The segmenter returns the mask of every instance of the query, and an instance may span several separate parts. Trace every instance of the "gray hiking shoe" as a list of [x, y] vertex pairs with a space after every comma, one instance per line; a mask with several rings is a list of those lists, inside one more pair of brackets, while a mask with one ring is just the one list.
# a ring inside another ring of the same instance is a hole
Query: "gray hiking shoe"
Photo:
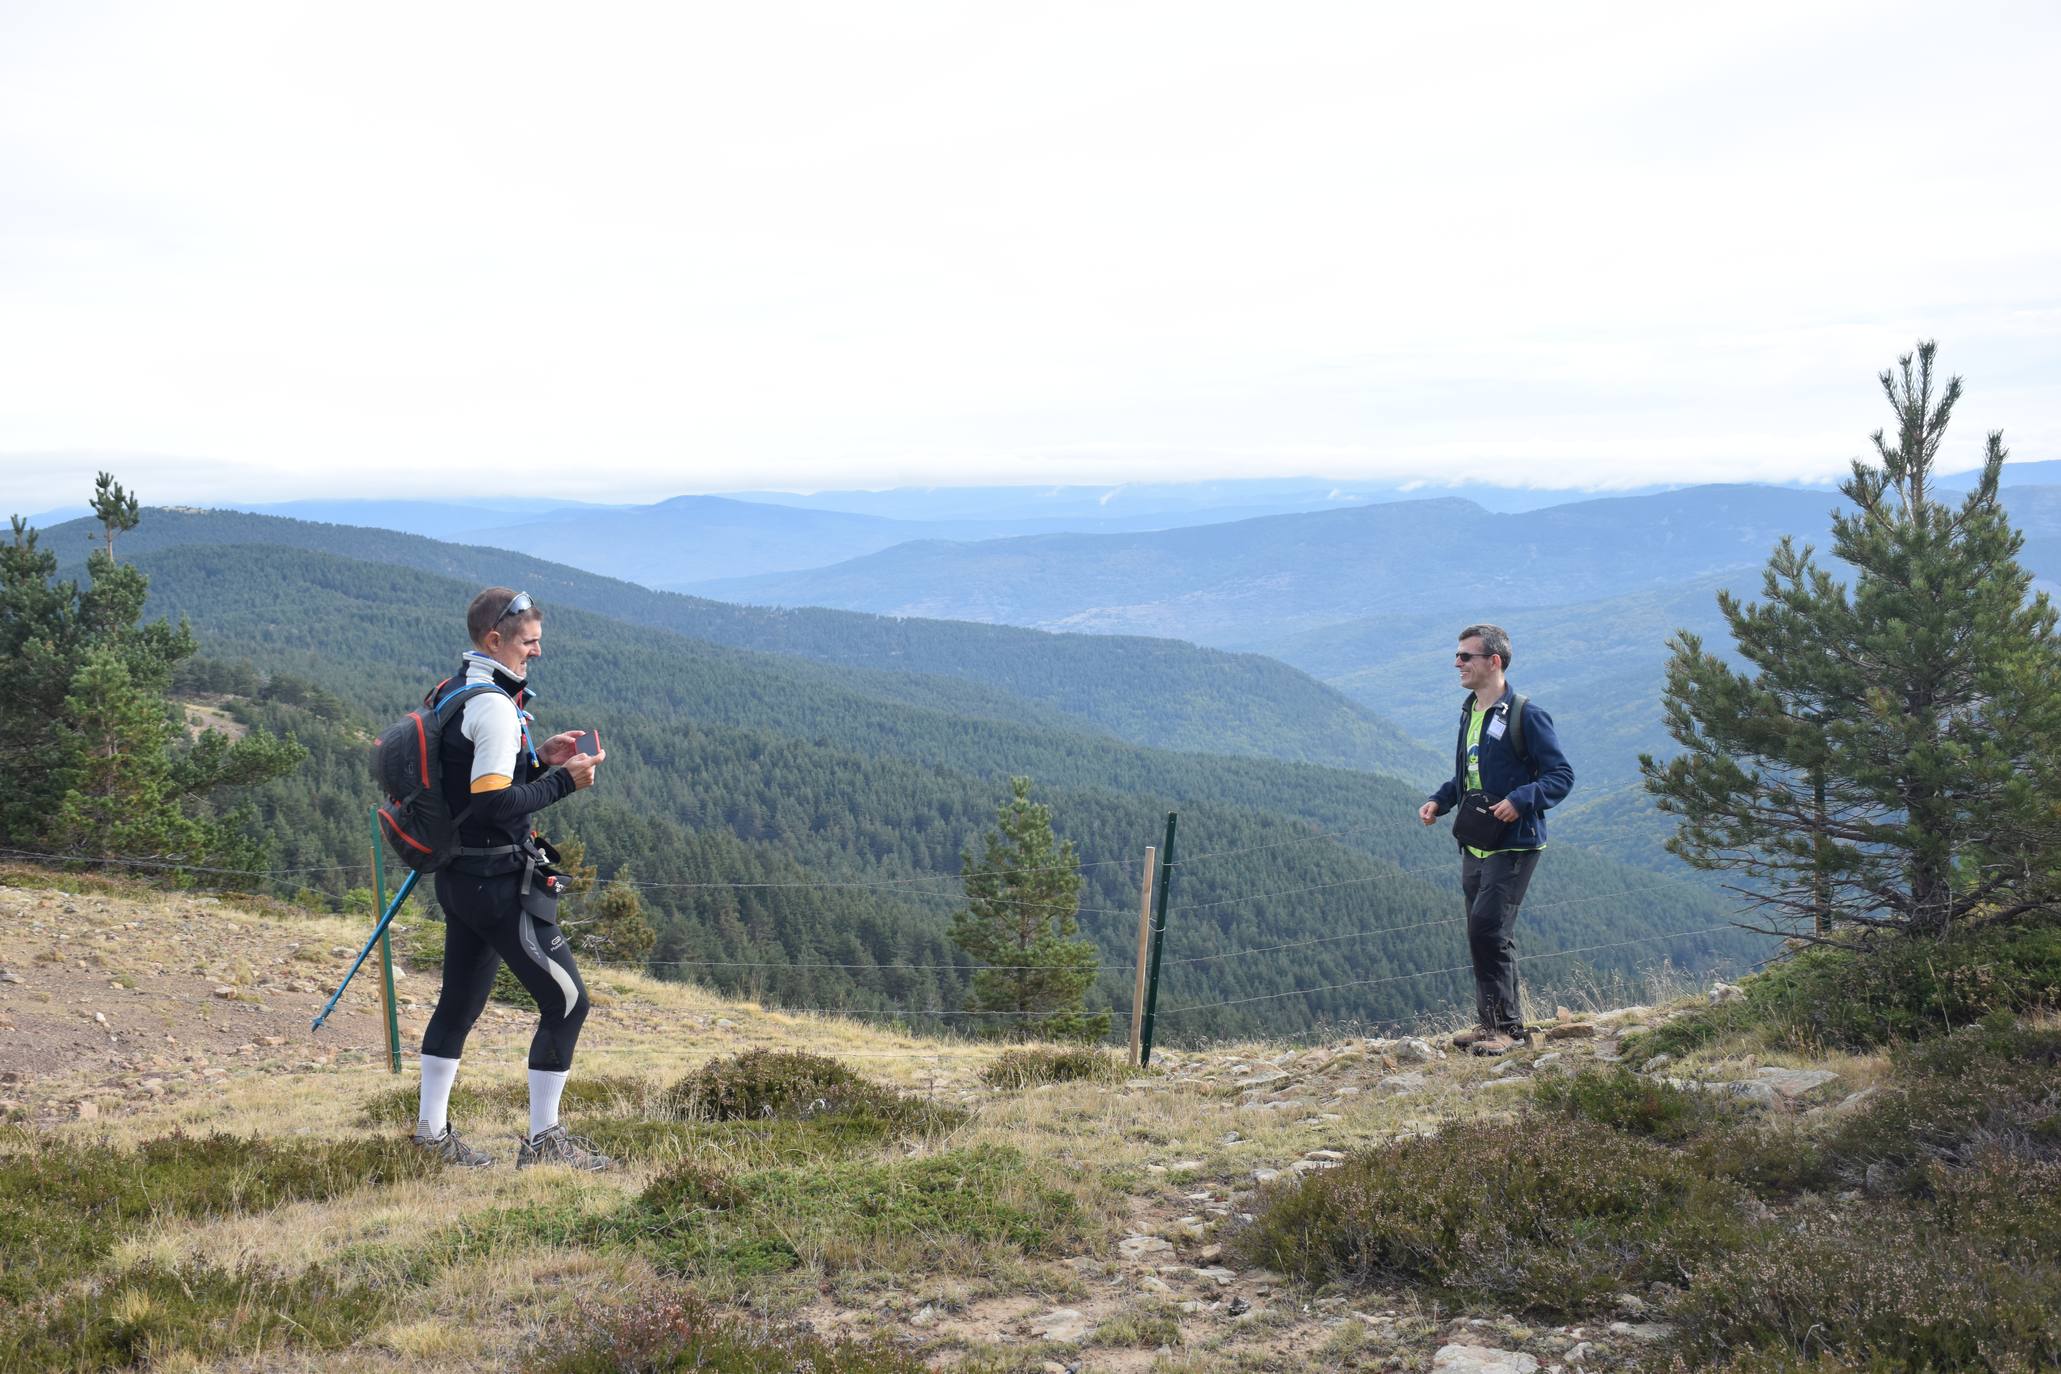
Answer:
[[1450, 1043], [1456, 1048], [1465, 1049], [1497, 1033], [1491, 1029], [1480, 1025], [1460, 1032], [1452, 1037]]
[[419, 1133], [410, 1138], [415, 1146], [436, 1155], [445, 1163], [468, 1168], [484, 1168], [492, 1165], [494, 1159], [484, 1152], [472, 1148], [463, 1142], [447, 1124], [441, 1134], [429, 1137]]
[[1501, 1056], [1523, 1047], [1526, 1043], [1513, 1036], [1499, 1032], [1493, 1032], [1476, 1040], [1468, 1047], [1471, 1053], [1482, 1056]]
[[616, 1167], [616, 1160], [598, 1151], [591, 1140], [569, 1135], [559, 1123], [532, 1140], [525, 1140], [519, 1149], [516, 1164], [518, 1170], [544, 1164], [559, 1164], [585, 1171], [600, 1172]]

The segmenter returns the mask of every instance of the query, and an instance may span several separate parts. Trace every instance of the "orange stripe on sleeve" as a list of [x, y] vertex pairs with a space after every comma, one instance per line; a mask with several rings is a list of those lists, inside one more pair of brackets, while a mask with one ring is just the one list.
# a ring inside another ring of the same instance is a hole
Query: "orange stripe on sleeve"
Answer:
[[469, 790], [475, 794], [498, 791], [508, 788], [512, 783], [512, 779], [507, 776], [491, 774], [472, 779]]

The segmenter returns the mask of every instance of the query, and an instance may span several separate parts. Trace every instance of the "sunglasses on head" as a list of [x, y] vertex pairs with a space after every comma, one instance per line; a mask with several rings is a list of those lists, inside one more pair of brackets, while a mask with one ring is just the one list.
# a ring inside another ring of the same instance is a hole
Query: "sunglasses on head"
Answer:
[[522, 591], [515, 594], [497, 618], [496, 623], [534, 608], [534, 601], [528, 592]]

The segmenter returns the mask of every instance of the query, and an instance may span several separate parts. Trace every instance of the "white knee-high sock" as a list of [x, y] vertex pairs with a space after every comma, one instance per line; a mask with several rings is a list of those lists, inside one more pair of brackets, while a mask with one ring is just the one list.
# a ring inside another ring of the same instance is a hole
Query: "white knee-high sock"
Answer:
[[532, 1141], [559, 1122], [559, 1104], [568, 1076], [568, 1072], [531, 1069], [528, 1073], [530, 1097], [530, 1134]]
[[427, 1136], [439, 1136], [447, 1126], [448, 1101], [460, 1063], [458, 1059], [424, 1055], [420, 1057], [421, 1071], [421, 1086], [418, 1116], [418, 1133]]

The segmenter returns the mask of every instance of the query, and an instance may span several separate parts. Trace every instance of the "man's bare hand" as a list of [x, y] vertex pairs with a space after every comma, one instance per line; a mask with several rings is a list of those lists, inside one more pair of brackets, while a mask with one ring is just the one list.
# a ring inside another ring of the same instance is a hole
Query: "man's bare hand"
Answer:
[[1434, 825], [1439, 813], [1436, 801], [1427, 800], [1420, 807], [1418, 813], [1421, 823], [1426, 826]]
[[568, 731], [554, 736], [542, 743], [537, 750], [539, 760], [546, 768], [564, 764], [575, 755], [575, 743], [580, 732]]
[[573, 777], [576, 791], [591, 787], [595, 779], [596, 766], [607, 756], [604, 749], [594, 755], [574, 754], [563, 762], [567, 773]]
[[1515, 806], [1506, 798], [1496, 804], [1491, 813], [1495, 818], [1505, 823], [1512, 823], [1518, 820], [1520, 814]]

